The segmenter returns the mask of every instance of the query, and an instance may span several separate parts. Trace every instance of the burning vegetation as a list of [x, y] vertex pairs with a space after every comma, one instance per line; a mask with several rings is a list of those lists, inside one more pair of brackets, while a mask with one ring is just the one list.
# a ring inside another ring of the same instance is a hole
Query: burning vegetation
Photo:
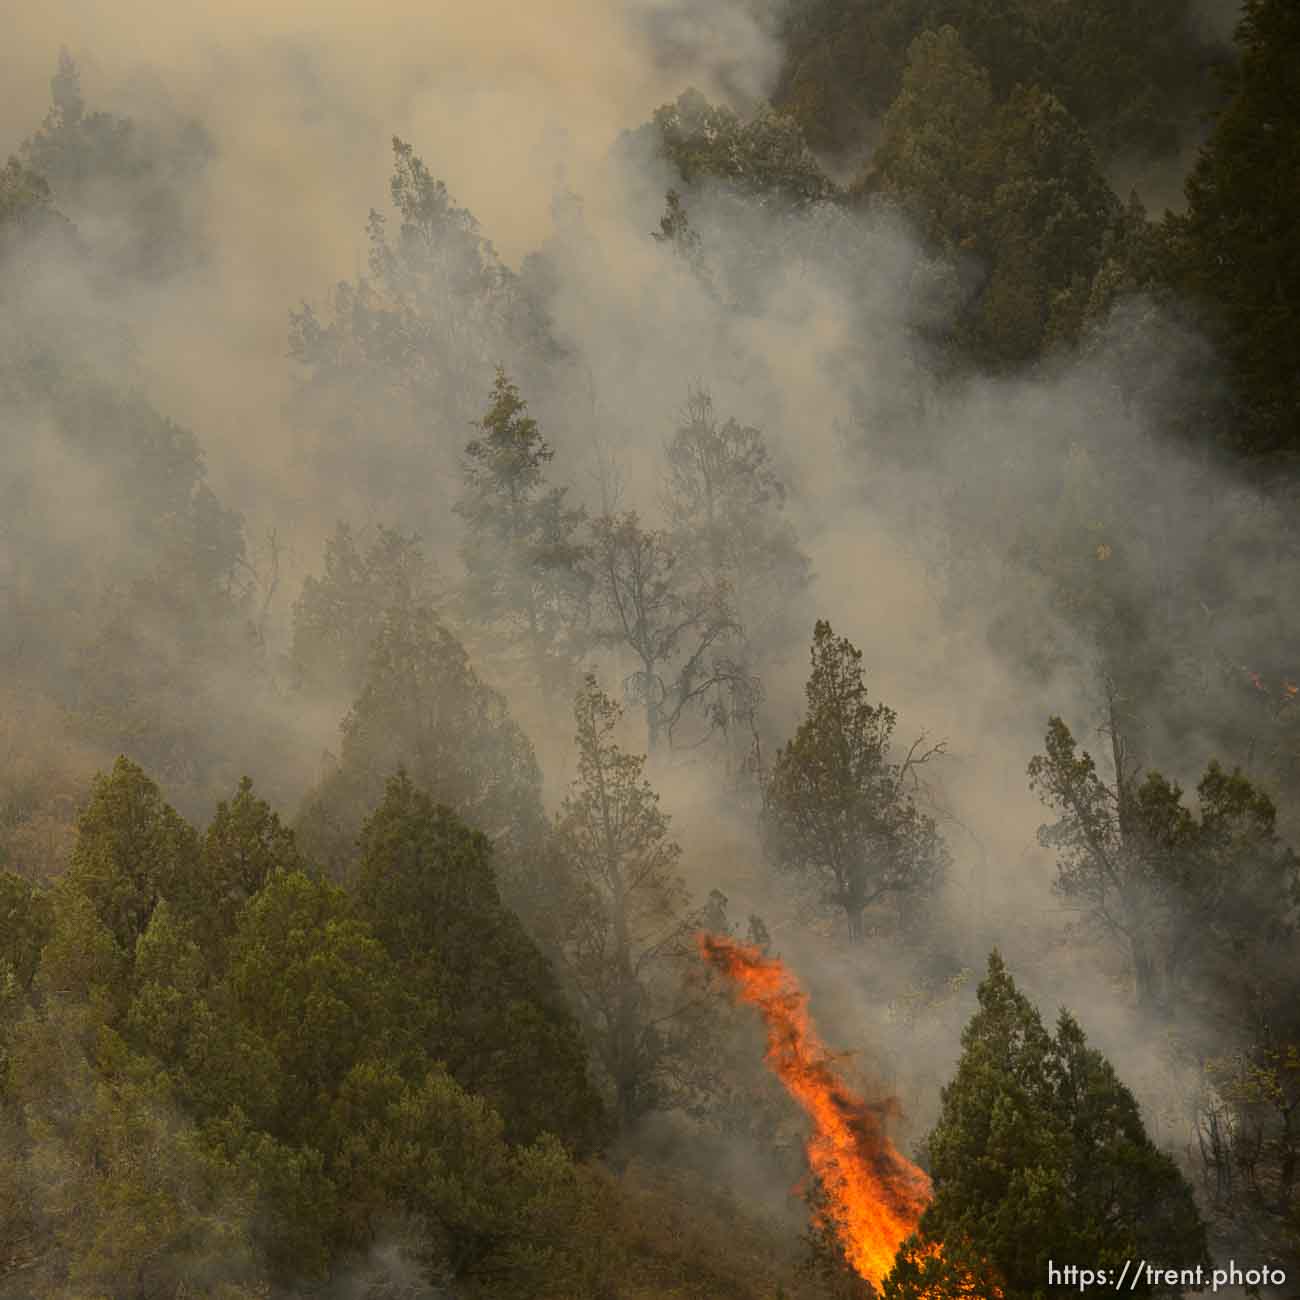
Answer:
[[900, 1244], [915, 1231], [932, 1194], [929, 1176], [897, 1150], [884, 1131], [882, 1120], [896, 1106], [892, 1100], [872, 1104], [856, 1094], [838, 1074], [809, 1017], [806, 994], [782, 961], [723, 936], [705, 933], [698, 936], [701, 956], [734, 984], [739, 997], [759, 1010], [768, 1034], [767, 1063], [810, 1118], [813, 1128], [806, 1147], [810, 1167], [824, 1193], [823, 1225], [834, 1233], [853, 1268], [877, 1290], [891, 1270]]

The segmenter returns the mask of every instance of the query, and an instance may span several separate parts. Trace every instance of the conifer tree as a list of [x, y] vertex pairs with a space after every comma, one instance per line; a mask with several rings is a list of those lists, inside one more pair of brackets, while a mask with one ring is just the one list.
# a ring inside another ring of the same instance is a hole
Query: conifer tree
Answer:
[[698, 923], [676, 868], [682, 850], [669, 836], [669, 822], [643, 772], [645, 759], [622, 750], [613, 737], [622, 713], [589, 675], [575, 702], [579, 772], [556, 820], [557, 849], [572, 873], [574, 883], [563, 900], [562, 951], [565, 974], [576, 997], [596, 1055], [613, 1096], [614, 1115], [623, 1132], [669, 1097], [675, 1023], [688, 1013], [690, 1000], [677, 973], [692, 958], [690, 935]]
[[933, 820], [918, 809], [907, 784], [919, 765], [943, 752], [942, 743], [924, 750], [922, 736], [899, 762], [890, 753], [897, 715], [887, 705], [869, 703], [859, 652], [846, 638], [836, 637], [829, 623], [820, 619], [815, 626], [805, 716], [791, 740], [779, 750], [765, 791], [763, 826], [769, 853], [778, 868], [809, 879], [820, 888], [821, 901], [845, 913], [850, 939], [862, 937], [866, 910], [888, 901], [900, 908], [904, 919], [938, 884], [947, 865], [947, 852]]
[[463, 595], [467, 613], [475, 620], [504, 634], [509, 642], [521, 648], [543, 696], [549, 699], [566, 685], [582, 646], [590, 579], [583, 567], [584, 549], [579, 536], [584, 512], [566, 504], [567, 489], [546, 486], [545, 467], [555, 455], [504, 369], [498, 366], [490, 408], [479, 423], [480, 435], [466, 446], [463, 474], [466, 488], [455, 509], [467, 526], [461, 553], [468, 573]]
[[1296, 69], [1300, 54], [1300, 9], [1290, 0], [1246, 0], [1237, 38], [1241, 57], [1233, 77], [1231, 97], [1186, 184], [1187, 213], [1167, 218], [1173, 280], [1200, 304], [1202, 320], [1230, 363], [1243, 408], [1234, 439], [1239, 449], [1256, 456], [1295, 455], [1300, 449], [1300, 239], [1295, 218], [1296, 193], [1300, 190], [1300, 114], [1297, 110]]
[[[963, 1051], [953, 1079], [943, 1091], [941, 1115], [927, 1142], [934, 1195], [915, 1236], [905, 1243], [883, 1288], [884, 1300], [920, 1300], [992, 1295], [1046, 1297], [1059, 1290], [1049, 1281], [1048, 1264], [1082, 1260], [1118, 1280], [1126, 1262], [1146, 1261], [1161, 1269], [1209, 1268], [1205, 1228], [1189, 1186], [1170, 1157], [1155, 1147], [1145, 1131], [1137, 1102], [1102, 1054], [1089, 1046], [1081, 1026], [1063, 1009], [1054, 1035], [1045, 1028], [1036, 1007], [1018, 990], [996, 950], [978, 992], [979, 1009], [962, 1034]], [[1133, 1295], [1182, 1295], [1180, 1286], [1137, 1278]]]

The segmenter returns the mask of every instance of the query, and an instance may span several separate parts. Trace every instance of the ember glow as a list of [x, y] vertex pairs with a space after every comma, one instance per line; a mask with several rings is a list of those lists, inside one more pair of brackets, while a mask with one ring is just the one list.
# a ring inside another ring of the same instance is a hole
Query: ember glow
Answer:
[[835, 1232], [852, 1267], [877, 1290], [893, 1265], [898, 1246], [914, 1231], [932, 1195], [929, 1176], [899, 1153], [884, 1133], [881, 1120], [888, 1107], [868, 1104], [840, 1078], [808, 1015], [806, 995], [782, 962], [723, 936], [704, 933], [697, 938], [703, 958], [735, 983], [738, 996], [759, 1010], [767, 1030], [767, 1063], [811, 1119], [813, 1131], [807, 1142], [808, 1160], [825, 1193], [824, 1223]]

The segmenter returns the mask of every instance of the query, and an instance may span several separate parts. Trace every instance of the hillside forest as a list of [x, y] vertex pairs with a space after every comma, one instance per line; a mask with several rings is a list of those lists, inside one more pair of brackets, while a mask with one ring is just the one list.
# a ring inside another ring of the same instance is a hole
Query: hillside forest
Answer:
[[[1300, 1285], [1300, 7], [1290, 0], [557, 0], [552, 6], [254, 3], [97, 6], [62, 0], [8, 14], [0, 55], [0, 1037], [0, 1300], [860, 1300], [1063, 1295], [1048, 1264], [1111, 1270], [1146, 1259], [1132, 1294], [1183, 1296], [1198, 1265], [1269, 1271], [1220, 1293], [1292, 1297]], [[797, 978], [825, 1054], [801, 1067], [828, 1083], [857, 1142], [885, 1133], [918, 1198], [894, 1260], [866, 1271], [774, 1041], [710, 952]]]

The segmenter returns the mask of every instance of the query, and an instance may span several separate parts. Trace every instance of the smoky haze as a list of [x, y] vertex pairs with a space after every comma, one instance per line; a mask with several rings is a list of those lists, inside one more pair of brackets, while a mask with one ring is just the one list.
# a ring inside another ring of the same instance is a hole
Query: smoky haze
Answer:
[[[1047, 818], [1024, 775], [1054, 713], [1101, 759], [1108, 655], [1142, 658], [1149, 693], [1131, 704], [1140, 758], [1192, 787], [1209, 758], [1250, 765], [1280, 791], [1284, 720], [1258, 706], [1250, 673], [1281, 683], [1296, 634], [1296, 558], [1269, 497], [1169, 435], [1187, 412], [1220, 400], [1217, 362], [1190, 327], [1140, 297], [1124, 301], [1080, 350], [1020, 375], [945, 379], [928, 340], [969, 286], [931, 258], [899, 212], [813, 203], [792, 215], [701, 182], [688, 201], [713, 278], [706, 284], [653, 238], [674, 176], [630, 134], [689, 87], [747, 115], [773, 90], [780, 62], [777, 7], [736, 1], [519, 4], [243, 2], [197, 6], [65, 1], [17, 6], [0, 53], [0, 155], [15, 152], [42, 124], [61, 47], [76, 59], [87, 109], [130, 116], [174, 206], [183, 252], [164, 272], [126, 255], [135, 218], [112, 194], [51, 195], [79, 232], [77, 250], [44, 235], [18, 290], [20, 326], [3, 325], [6, 349], [47, 337], [196, 436], [215, 499], [242, 517], [246, 571], [271, 670], [254, 685], [218, 654], [206, 660], [201, 695], [166, 697], [170, 720], [216, 756], [205, 771], [163, 780], [168, 798], [197, 818], [246, 771], [288, 818], [337, 757], [351, 689], [303, 698], [287, 680], [293, 606], [340, 519], [368, 542], [382, 525], [420, 534], [434, 568], [433, 584], [484, 679], [503, 690], [537, 750], [551, 811], [575, 774], [572, 718], [541, 707], [481, 634], [456, 624], [462, 524], [453, 512], [470, 422], [484, 413], [496, 362], [506, 364], [556, 453], [547, 473], [593, 513], [612, 503], [663, 526], [664, 454], [694, 386], [706, 386], [719, 416], [762, 429], [812, 576], [798, 606], [761, 633], [766, 738], [785, 741], [801, 718], [812, 619], [825, 618], [862, 651], [870, 695], [897, 710], [902, 745], [923, 734], [948, 750], [925, 767], [918, 799], [938, 820], [953, 860], [930, 938], [915, 947], [886, 937], [849, 951], [823, 917], [810, 928], [784, 883], [765, 866], [755, 803], [738, 804], [706, 749], [659, 752], [648, 769], [683, 848], [682, 872], [697, 899], [720, 888], [738, 918], [757, 911], [808, 989], [824, 1038], [859, 1054], [862, 1077], [901, 1096], [908, 1143], [932, 1123], [973, 1002], [973, 978], [994, 944], [1047, 1016], [1067, 1002], [1138, 1095], [1159, 1140], [1174, 1147], [1189, 1140], [1175, 1116], [1192, 1078], [1133, 1017], [1128, 989], [1091, 950], [1060, 943], [1068, 923], [1035, 832]], [[293, 353], [291, 312], [337, 320], [336, 287], [373, 278], [366, 219], [373, 208], [398, 227], [389, 196], [394, 135], [407, 142], [491, 246], [482, 253], [544, 317], [559, 355], [545, 358], [496, 319], [425, 363], [455, 368], [458, 391], [400, 387], [380, 367], [333, 387]], [[107, 591], [121, 573], [144, 568], [157, 540], [128, 528], [131, 470], [107, 442], [72, 444], [28, 408], [5, 416], [7, 488], [24, 499], [23, 523], [0, 537], [13, 569], [52, 586], [81, 566]], [[1178, 613], [1200, 668], [1129, 628], [1128, 611], [1167, 611], [1188, 591], [1220, 593]], [[118, 746], [68, 733], [62, 764], [71, 798]], [[171, 662], [189, 661], [185, 624], [160, 617], [135, 629]], [[907, 997], [956, 978], [950, 1000], [912, 1022]], [[1046, 551], [1071, 554], [1072, 597], [1063, 600], [1044, 572]], [[606, 649], [593, 662], [612, 695], [636, 665]], [[729, 1167], [774, 1181], [761, 1156], [738, 1140]], [[620, 733], [629, 750], [646, 748], [635, 706]], [[91, 615], [78, 608], [48, 624], [62, 635]], [[1198, 10], [1221, 37], [1228, 5]], [[17, 735], [43, 728], [12, 708]]]

